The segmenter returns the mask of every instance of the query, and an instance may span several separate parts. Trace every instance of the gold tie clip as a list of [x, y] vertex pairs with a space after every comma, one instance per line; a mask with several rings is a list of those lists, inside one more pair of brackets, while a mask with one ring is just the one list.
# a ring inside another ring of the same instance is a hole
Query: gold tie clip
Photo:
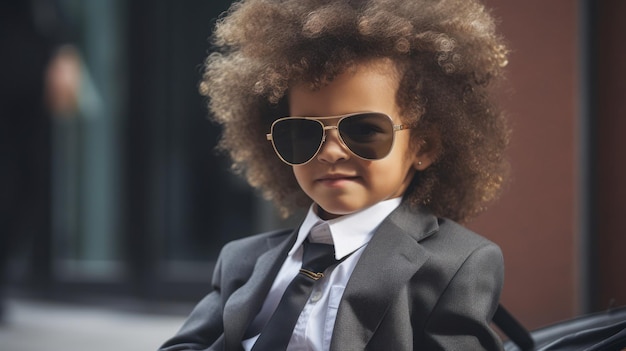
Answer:
[[317, 281], [318, 280], [323, 277], [324, 277], [324, 274], [322, 273], [317, 273], [304, 269], [300, 269], [300, 273], [301, 273], [310, 278]]

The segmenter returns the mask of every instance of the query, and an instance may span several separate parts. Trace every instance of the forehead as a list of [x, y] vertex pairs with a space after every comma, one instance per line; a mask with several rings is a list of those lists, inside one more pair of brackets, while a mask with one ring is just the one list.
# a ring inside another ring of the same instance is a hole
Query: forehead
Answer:
[[307, 82], [300, 82], [292, 86], [288, 91], [289, 111], [292, 116], [329, 116], [346, 114], [356, 112], [369, 111], [382, 112], [392, 116], [397, 114], [396, 98], [399, 82], [397, 70], [392, 61], [379, 59], [359, 63], [352, 66], [336, 76], [328, 83], [319, 88], [315, 88]]

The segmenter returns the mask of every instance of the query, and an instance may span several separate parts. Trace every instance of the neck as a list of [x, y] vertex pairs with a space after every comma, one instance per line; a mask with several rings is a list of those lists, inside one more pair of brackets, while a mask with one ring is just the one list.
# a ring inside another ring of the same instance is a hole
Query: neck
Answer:
[[316, 203], [315, 209], [316, 213], [321, 219], [325, 220], [329, 220], [341, 217], [344, 215], [333, 214], [326, 211], [318, 205]]

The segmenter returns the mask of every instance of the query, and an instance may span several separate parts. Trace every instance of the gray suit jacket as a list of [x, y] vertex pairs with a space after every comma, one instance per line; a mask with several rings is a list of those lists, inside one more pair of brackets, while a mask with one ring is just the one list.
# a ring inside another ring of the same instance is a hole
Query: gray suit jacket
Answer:
[[[497, 307], [503, 279], [503, 261], [501, 251], [496, 245], [453, 222], [414, 210], [403, 204], [388, 216], [379, 227], [360, 258], [346, 286], [338, 311], [330, 348], [335, 351], [358, 350], [464, 350], [501, 350], [501, 341], [490, 327], [491, 318]], [[179, 332], [162, 346], [161, 351], [192, 350], [242, 350], [241, 342], [248, 325], [259, 311], [273, 281], [297, 235], [297, 231], [289, 230], [262, 234], [232, 242], [224, 246], [218, 260], [213, 279], [213, 290], [195, 308]]]

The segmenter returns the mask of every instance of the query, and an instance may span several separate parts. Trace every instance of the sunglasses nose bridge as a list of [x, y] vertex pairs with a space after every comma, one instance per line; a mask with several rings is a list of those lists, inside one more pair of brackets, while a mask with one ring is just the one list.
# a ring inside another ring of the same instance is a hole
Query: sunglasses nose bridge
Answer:
[[326, 140], [327, 135], [327, 131], [329, 131], [335, 129], [335, 130], [338, 129], [337, 126], [331, 125], [323, 125], [323, 135], [322, 142]]
[[323, 128], [323, 134], [321, 144], [323, 145], [324, 143], [327, 139], [327, 131], [333, 130], [337, 130], [338, 133], [338, 126], [336, 125], [324, 125]]
[[[322, 158], [327, 159], [330, 157], [332, 158], [336, 158], [338, 157], [342, 159], [345, 158], [349, 149], [346, 145], [341, 136], [337, 125], [323, 125], [323, 131], [324, 131], [320, 145], [317, 155], [323, 154]], [[337, 135], [331, 138], [333, 146], [334, 145], [331, 149], [336, 151], [328, 151], [330, 146], [325, 143], [328, 139], [328, 131], [332, 130], [337, 130]], [[338, 151], [340, 148], [343, 151]], [[342, 156], [338, 156], [339, 153]], [[336, 149], [337, 146], [339, 149]]]

